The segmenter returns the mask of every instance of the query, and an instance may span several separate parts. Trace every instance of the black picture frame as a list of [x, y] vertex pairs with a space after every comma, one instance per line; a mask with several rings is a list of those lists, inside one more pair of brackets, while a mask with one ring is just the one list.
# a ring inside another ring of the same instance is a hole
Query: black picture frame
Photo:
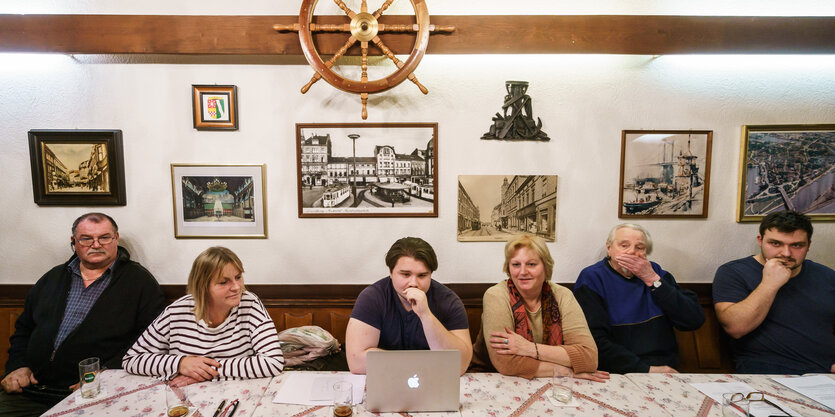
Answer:
[[122, 135], [122, 130], [32, 130], [28, 131], [34, 202], [39, 205], [64, 206], [126, 205], [126, 197]]

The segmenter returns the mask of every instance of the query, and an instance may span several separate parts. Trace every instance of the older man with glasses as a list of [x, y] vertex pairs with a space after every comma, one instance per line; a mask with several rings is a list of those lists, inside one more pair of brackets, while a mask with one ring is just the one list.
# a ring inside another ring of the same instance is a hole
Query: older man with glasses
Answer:
[[75, 252], [66, 263], [56, 266], [39, 279], [27, 295], [23, 311], [15, 325], [15, 331], [10, 340], [9, 356], [0, 394], [0, 416], [19, 416], [40, 415], [78, 387], [78, 362], [89, 357], [99, 357], [103, 368], [121, 368], [121, 358], [138, 337], [161, 311], [165, 304], [164, 296], [158, 283], [151, 273], [138, 263], [131, 260], [128, 251], [119, 245], [118, 226], [110, 216], [100, 213], [87, 213], [76, 219], [72, 226], [71, 246]]

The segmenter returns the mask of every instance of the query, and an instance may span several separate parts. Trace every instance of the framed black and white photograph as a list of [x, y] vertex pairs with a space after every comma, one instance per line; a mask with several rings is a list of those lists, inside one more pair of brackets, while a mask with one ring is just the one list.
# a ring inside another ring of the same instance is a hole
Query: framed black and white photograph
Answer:
[[171, 164], [175, 238], [267, 238], [265, 165], [203, 164]]
[[344, 123], [340, 124], [296, 124], [298, 192], [298, 217], [438, 217], [437, 144], [438, 123]]
[[238, 130], [237, 90], [237, 87], [233, 85], [192, 85], [193, 124], [195, 129], [200, 130]]
[[621, 163], [618, 211], [618, 218], [665, 218], [669, 219], [690, 218], [707, 218], [708, 212], [711, 153], [713, 132], [705, 130], [624, 130], [622, 134]]
[[458, 205], [457, 240], [463, 242], [494, 241], [506, 241], [520, 233], [532, 233], [552, 242], [556, 240], [557, 175], [458, 175]]
[[39, 205], [86, 206], [106, 205], [126, 205], [126, 198], [122, 130], [31, 130], [28, 132], [34, 201]]
[[769, 213], [786, 210], [793, 210], [806, 214], [814, 221], [835, 221], [835, 124], [819, 124], [815, 125], [744, 125], [740, 158], [739, 195], [737, 222], [758, 222]]

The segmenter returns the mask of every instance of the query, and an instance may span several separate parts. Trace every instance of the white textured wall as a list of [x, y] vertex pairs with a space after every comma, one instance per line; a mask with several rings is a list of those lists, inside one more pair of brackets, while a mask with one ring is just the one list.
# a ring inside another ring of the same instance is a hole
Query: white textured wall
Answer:
[[[297, 92], [313, 72], [302, 59], [123, 57], [0, 54], [0, 176], [3, 180], [0, 221], [0, 283], [34, 283], [44, 271], [69, 257], [69, 223], [82, 212], [100, 210], [112, 214], [120, 225], [122, 241], [164, 283], [184, 283], [193, 258], [209, 245], [227, 245], [242, 257], [249, 283], [368, 283], [387, 274], [382, 255], [396, 238], [408, 235], [422, 236], [435, 247], [441, 262], [435, 278], [445, 282], [493, 282], [501, 279], [502, 243], [458, 243], [455, 239], [458, 174], [558, 174], [557, 242], [549, 245], [556, 259], [555, 281], [572, 282], [581, 268], [600, 259], [607, 230], [616, 223], [621, 129], [708, 129], [714, 131], [709, 210], [707, 220], [642, 220], [656, 239], [654, 258], [683, 282], [710, 282], [717, 265], [755, 252], [756, 224], [735, 223], [741, 127], [745, 124], [835, 123], [835, 56], [661, 56], [542, 55], [426, 56], [415, 73], [431, 93], [424, 97], [410, 82], [369, 100], [369, 122], [439, 122], [439, 218], [411, 219], [298, 219], [297, 212], [294, 123], [301, 122], [361, 122], [359, 97], [340, 92], [321, 81], [304, 96]], [[72, 129], [76, 128], [123, 129], [128, 206], [120, 207], [39, 207], [33, 203], [27, 132], [31, 129]], [[181, 240], [174, 239], [170, 169], [169, 163], [266, 163], [269, 239]], [[157, 0], [131, 4], [106, 1], [61, 2], [45, 1], [0, 1], [0, 13], [241, 14], [296, 14], [299, 1], [250, 1], [231, 8], [226, 2], [169, 2]], [[594, 9], [581, 3], [528, 0], [521, 9], [505, 10], [507, 1], [430, 1], [433, 14], [585, 14], [714, 14], [722, 2], [700, 2], [698, 6], [683, 2], [611, 1], [596, 3]], [[508, 143], [479, 140], [503, 102], [505, 79], [529, 80], [534, 112], [552, 139], [547, 143]], [[198, 132], [191, 127], [190, 85], [215, 83], [238, 85], [240, 128], [237, 132]], [[833, 15], [832, 1], [792, 1], [790, 11], [782, 1], [741, 1], [718, 14], [754, 14]], [[817, 223], [809, 258], [835, 267], [835, 224]]]

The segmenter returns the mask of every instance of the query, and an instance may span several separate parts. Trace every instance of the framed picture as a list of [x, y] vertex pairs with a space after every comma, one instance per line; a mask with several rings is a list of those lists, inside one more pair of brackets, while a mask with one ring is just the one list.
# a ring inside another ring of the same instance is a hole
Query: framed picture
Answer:
[[740, 158], [740, 166], [737, 222], [758, 222], [767, 214], [778, 211], [793, 210], [806, 214], [814, 221], [835, 221], [835, 138], [835, 123], [814, 125], [744, 125]]
[[31, 130], [28, 132], [32, 175], [34, 202], [39, 205], [85, 206], [106, 205], [126, 205], [124, 162], [121, 130]]
[[193, 116], [194, 128], [198, 130], [238, 130], [237, 100], [237, 87], [233, 85], [192, 85]]
[[622, 146], [618, 214], [618, 218], [706, 218], [708, 214], [709, 185], [712, 139], [713, 131], [663, 130], [623, 130], [622, 135]]
[[507, 241], [515, 235], [524, 232], [535, 234], [551, 242], [555, 241], [557, 180], [557, 175], [459, 175], [458, 180], [458, 207], [457, 240], [463, 242], [486, 241]]
[[174, 208], [174, 226], [176, 238], [267, 238], [265, 165], [232, 165], [171, 164], [172, 185]]
[[299, 217], [438, 217], [437, 152], [438, 123], [347, 123], [343, 124], [296, 124]]

